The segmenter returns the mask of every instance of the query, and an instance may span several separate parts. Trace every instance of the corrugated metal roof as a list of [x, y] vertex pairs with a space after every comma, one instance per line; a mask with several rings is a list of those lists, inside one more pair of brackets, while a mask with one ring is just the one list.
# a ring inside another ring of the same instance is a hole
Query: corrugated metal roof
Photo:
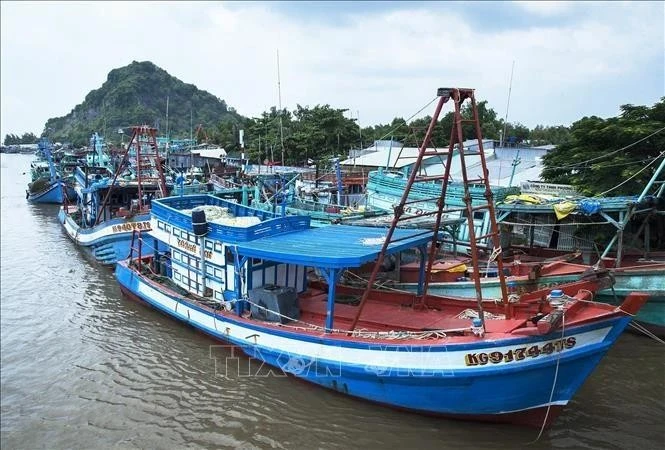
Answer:
[[[402, 148], [400, 147], [377, 147], [376, 151], [370, 152], [358, 157], [346, 159], [339, 164], [345, 166], [381, 167], [385, 167], [387, 163], [389, 167], [401, 168], [413, 164], [419, 152], [419, 148], [407, 147]], [[400, 159], [398, 161], [398, 155]], [[429, 150], [434, 151], [434, 149]]]
[[[337, 268], [358, 267], [365, 263], [376, 260], [383, 244], [387, 232], [385, 228], [339, 225], [331, 226], [275, 235], [237, 244], [238, 253], [245, 256], [286, 263], [295, 263], [311, 267], [328, 268]], [[390, 244], [388, 252], [390, 254], [425, 244], [431, 240], [431, 235], [425, 234], [420, 230], [395, 229], [393, 240], [401, 239]]]
[[549, 150], [542, 148], [524, 148], [496, 147], [495, 152], [496, 156], [501, 159], [505, 159], [514, 160], [515, 157], [519, 157], [522, 161], [527, 160], [536, 160], [541, 158], [548, 153]]
[[[402, 148], [399, 142], [393, 141], [392, 150], [390, 147], [390, 141], [376, 141], [374, 145], [363, 150], [361, 156], [351, 157], [339, 163], [343, 166], [383, 167], [402, 169], [415, 163], [416, 158], [419, 152], [419, 148], [415, 147], [406, 147]], [[473, 139], [464, 141], [464, 146], [469, 152], [477, 151], [477, 140]], [[424, 158], [425, 165], [435, 164], [442, 158], [438, 156], [429, 156]], [[486, 151], [491, 151], [494, 145], [492, 139], [483, 139], [483, 146]], [[443, 148], [429, 148], [425, 151], [437, 151], [442, 153], [447, 151], [447, 146]], [[432, 171], [436, 174], [436, 168]]]
[[[541, 179], [541, 173], [543, 168], [541, 158], [549, 151], [542, 148], [515, 148], [501, 147], [493, 148], [489, 147], [485, 149], [486, 162], [491, 184], [502, 187], [517, 186], [526, 181], [537, 181]], [[479, 178], [482, 174], [480, 170], [480, 158], [475, 155], [470, 155], [465, 158], [469, 178]], [[450, 172], [453, 180], [461, 181], [461, 167], [459, 156], [455, 154]], [[439, 175], [444, 173], [444, 165], [427, 166], [426, 170], [428, 175]], [[520, 161], [515, 168], [515, 172], [511, 184], [511, 177], [513, 170], [513, 164], [517, 157]]]
[[227, 155], [226, 151], [223, 148], [219, 147], [218, 148], [192, 149], [191, 152], [194, 155], [198, 155], [204, 158], [208, 158], [219, 159]]

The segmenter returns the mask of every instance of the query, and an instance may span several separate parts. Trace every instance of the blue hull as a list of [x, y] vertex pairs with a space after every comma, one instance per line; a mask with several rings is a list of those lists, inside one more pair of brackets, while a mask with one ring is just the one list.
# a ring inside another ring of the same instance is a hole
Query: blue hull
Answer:
[[[61, 208], [58, 214], [58, 219], [68, 235], [75, 243], [94, 257], [96, 261], [104, 265], [114, 265], [119, 261], [129, 257], [133, 230], [128, 225], [134, 223], [149, 224], [150, 214], [136, 215], [128, 222], [122, 219], [115, 219], [103, 222], [90, 228], [82, 228], [70, 217]], [[147, 240], [143, 235], [144, 241], [142, 248], [144, 255], [153, 253], [152, 239]], [[128, 228], [128, 231], [117, 231], [119, 227]], [[166, 249], [162, 243], [158, 247], [162, 251]]]
[[[398, 343], [387, 345], [331, 338], [324, 335], [313, 336], [267, 326], [226, 313], [213, 313], [166, 290], [155, 288], [123, 263], [116, 265], [115, 275], [124, 293], [202, 331], [210, 336], [238, 347], [246, 354], [286, 373], [345, 394], [394, 407], [425, 413], [467, 419], [526, 424], [538, 426], [551, 421], [581, 386], [631, 319], [624, 316], [610, 318], [590, 325], [583, 325], [567, 328], [563, 336], [580, 341], [580, 346], [551, 356], [522, 361], [518, 364], [480, 365], [473, 367], [428, 370], [421, 368], [376, 366], [371, 361], [397, 361], [407, 352], [417, 352], [425, 358], [436, 351], [443, 358], [465, 353], [490, 352], [504, 347], [540, 345], [563, 338], [560, 332], [535, 337], [519, 336], [499, 340], [447, 345], [442, 344], [410, 346]], [[352, 364], [344, 362], [345, 354], [359, 349], [367, 351], [370, 362]], [[308, 356], [300, 352], [303, 346], [313, 344], [319, 349], [316, 354], [340, 355], [339, 361]], [[287, 350], [260, 344], [247, 338], [256, 335], [263, 342], [284, 339], [291, 341]], [[240, 328], [242, 333], [235, 335], [228, 330]], [[558, 374], [552, 395], [552, 390], [557, 364]]]
[[61, 204], [63, 201], [63, 186], [62, 182], [57, 181], [51, 184], [50, 184], [48, 188], [40, 192], [32, 194], [28, 193], [27, 200], [32, 203], [38, 203]]
[[61, 181], [53, 183], [46, 189], [38, 193], [33, 194], [27, 193], [27, 200], [32, 203], [57, 204], [62, 204], [64, 200], [63, 195], [63, 187], [66, 191], [66, 194], [70, 200], [76, 198], [76, 191], [70, 186]]

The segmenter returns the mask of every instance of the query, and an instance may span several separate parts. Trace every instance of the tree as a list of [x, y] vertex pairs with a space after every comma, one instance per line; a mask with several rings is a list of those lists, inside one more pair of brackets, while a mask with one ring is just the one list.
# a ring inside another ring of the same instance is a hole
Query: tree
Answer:
[[33, 144], [37, 142], [38, 138], [33, 132], [27, 132], [20, 136], [15, 134], [7, 134], [4, 139], [3, 145], [8, 146], [12, 145], [29, 144]]
[[12, 145], [16, 145], [20, 143], [19, 141], [19, 137], [14, 134], [7, 134], [3, 142], [3, 145], [8, 146]]
[[558, 145], [562, 144], [568, 140], [570, 136], [570, 128], [561, 125], [557, 126], [549, 126], [537, 125], [530, 133], [530, 143], [535, 146], [540, 145], [548, 145], [546, 144]]
[[350, 148], [357, 147], [359, 140], [358, 127], [354, 119], [347, 118], [344, 114], [347, 110], [332, 108], [328, 105], [317, 105], [311, 108], [298, 105], [292, 113], [285, 109], [280, 112], [274, 107], [263, 113], [261, 117], [247, 120], [245, 131], [245, 140], [248, 145], [248, 152], [250, 159], [257, 161], [272, 160], [280, 160], [282, 147], [282, 133], [284, 146], [285, 164], [303, 164], [309, 159], [325, 160], [338, 155], [345, 155]]
[[[605, 119], [594, 116], [583, 118], [572, 125], [569, 139], [554, 150], [546, 154], [543, 160], [544, 168], [542, 176], [545, 181], [556, 183], [572, 184], [586, 195], [606, 194], [613, 195], [626, 195], [638, 193], [652, 176], [657, 163], [653, 160], [659, 156], [665, 147], [665, 96], [651, 107], [627, 105], [621, 106], [621, 114], [617, 117]], [[651, 162], [650, 169], [645, 169]]]

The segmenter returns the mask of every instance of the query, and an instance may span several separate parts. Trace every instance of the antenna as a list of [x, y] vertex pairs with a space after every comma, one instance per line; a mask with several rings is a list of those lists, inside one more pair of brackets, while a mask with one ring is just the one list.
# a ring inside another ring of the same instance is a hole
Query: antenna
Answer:
[[192, 152], [193, 144], [193, 105], [190, 104], [190, 140], [189, 144], [190, 148], [190, 166], [193, 166], [193, 156]]
[[104, 100], [103, 103], [103, 136], [105, 140], [106, 138], [106, 100]]
[[513, 74], [515, 63], [513, 59], [510, 79], [508, 97], [506, 111], [504, 122], [504, 127], [503, 132], [501, 136], [500, 143], [500, 147], [503, 148], [503, 143], [505, 138], [507, 126], [507, 121], [509, 106], [512, 87]]
[[359, 114], [359, 110], [357, 110], [357, 121], [359, 129], [360, 143], [360, 150], [364, 149], [363, 148], [362, 137], [362, 128], [360, 124]]
[[168, 156], [170, 139], [169, 136], [169, 97], [167, 94], [166, 109], [166, 142], [165, 153], [166, 159], [166, 163], [170, 168], [169, 159], [169, 154]]
[[167, 94], [166, 109], [166, 132], [167, 142], [167, 146], [168, 148], [169, 129], [169, 97]]
[[284, 166], [284, 148], [283, 137], [282, 114], [281, 91], [280, 66], [279, 65], [279, 51], [277, 48], [277, 65], [278, 85], [278, 89], [279, 111], [280, 135], [281, 143], [281, 165]]

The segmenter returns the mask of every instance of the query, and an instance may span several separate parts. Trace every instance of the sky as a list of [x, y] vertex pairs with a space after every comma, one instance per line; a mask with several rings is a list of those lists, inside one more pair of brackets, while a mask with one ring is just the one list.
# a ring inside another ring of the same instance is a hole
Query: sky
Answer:
[[[434, 99], [438, 87], [470, 87], [501, 116], [530, 127], [538, 125], [568, 125], [585, 116], [616, 117], [622, 104], [652, 105], [665, 95], [665, 2], [290, 2], [1, 2], [0, 7], [0, 134], [41, 133], [47, 119], [67, 115], [92, 90], [102, 86], [110, 70], [138, 61], [151, 61], [174, 76], [218, 96], [243, 115], [255, 117], [279, 103], [277, 59], [278, 50], [282, 106], [289, 109], [320, 104], [349, 110], [346, 114], [365, 126], [389, 122], [395, 117], [410, 117]], [[414, 117], [433, 113], [433, 104]]]

